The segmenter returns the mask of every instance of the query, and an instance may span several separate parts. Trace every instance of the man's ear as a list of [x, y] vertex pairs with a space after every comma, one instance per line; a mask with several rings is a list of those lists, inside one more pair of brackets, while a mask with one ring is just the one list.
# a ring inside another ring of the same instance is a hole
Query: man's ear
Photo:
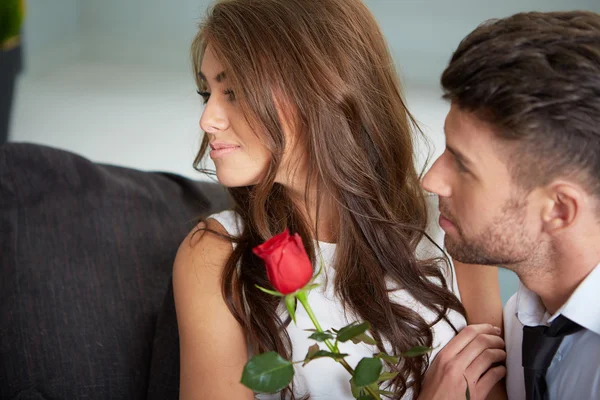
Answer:
[[586, 194], [582, 187], [570, 183], [560, 182], [552, 182], [545, 190], [546, 194], [541, 212], [541, 218], [543, 222], [543, 230], [548, 233], [552, 234], [565, 229], [573, 225], [581, 213], [581, 210], [585, 200]]

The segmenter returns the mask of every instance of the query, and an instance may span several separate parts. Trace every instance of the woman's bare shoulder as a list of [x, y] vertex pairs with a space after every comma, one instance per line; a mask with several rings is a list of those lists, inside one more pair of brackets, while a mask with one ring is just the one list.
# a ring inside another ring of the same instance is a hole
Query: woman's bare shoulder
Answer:
[[243, 368], [248, 359], [246, 340], [243, 330], [231, 312], [221, 290], [223, 270], [233, 250], [231, 241], [226, 238], [227, 232], [215, 219], [208, 219], [193, 230], [180, 245], [173, 268], [173, 285], [180, 340], [180, 399], [205, 398], [223, 399], [228, 398], [253, 399], [252, 392], [239, 383]]
[[220, 273], [230, 255], [233, 249], [231, 241], [226, 238], [228, 234], [224, 227], [216, 220], [210, 218], [198, 224], [186, 237], [180, 245], [177, 254], [174, 265], [174, 272], [185, 275], [195, 273], [205, 274], [211, 271]]

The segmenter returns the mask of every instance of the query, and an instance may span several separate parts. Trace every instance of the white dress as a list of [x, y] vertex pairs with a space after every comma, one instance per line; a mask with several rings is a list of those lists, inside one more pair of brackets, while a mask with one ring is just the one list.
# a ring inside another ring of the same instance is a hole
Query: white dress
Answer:
[[[331, 359], [325, 358], [312, 361], [304, 367], [300, 364], [295, 364], [295, 393], [299, 396], [310, 394], [310, 400], [334, 399], [339, 400], [354, 399], [351, 393], [349, 383], [350, 375], [343, 367]], [[333, 291], [333, 281], [336, 273], [332, 265], [336, 244], [316, 242], [317, 259], [321, 256], [324, 262], [323, 273], [316, 279], [321, 286], [311, 291], [308, 297], [308, 301], [323, 329], [342, 327], [360, 319], [345, 312]], [[308, 349], [315, 341], [308, 339], [309, 333], [304, 330], [315, 328], [302, 306], [298, 305], [296, 312], [296, 324], [290, 323], [286, 328], [292, 343], [292, 353], [293, 361], [303, 360]], [[362, 343], [354, 344], [350, 341], [338, 344], [340, 351], [350, 355], [345, 359], [353, 368], [364, 357], [371, 357], [380, 350], [375, 346]], [[415, 310], [428, 322], [433, 321], [436, 315], [417, 301], [405, 290], [397, 290], [389, 294], [393, 301]], [[455, 335], [454, 330], [443, 320], [433, 326], [433, 350], [431, 360]], [[442, 247], [443, 243], [443, 231], [439, 228], [438, 221], [437, 197], [429, 196], [428, 201], [430, 225], [426, 231], [432, 239]], [[240, 234], [238, 215], [230, 210], [209, 216], [219, 222], [230, 235]], [[421, 258], [426, 258], [442, 256], [440, 250], [424, 238], [417, 250], [417, 255]], [[460, 299], [454, 268], [444, 269], [446, 280]], [[450, 311], [448, 317], [459, 331], [467, 324], [464, 317], [455, 311]], [[258, 400], [280, 400], [280, 394], [270, 395], [260, 394]], [[411, 399], [412, 395], [409, 390], [402, 399]], [[286, 312], [282, 305], [282, 313]], [[324, 343], [320, 346], [325, 349]]]

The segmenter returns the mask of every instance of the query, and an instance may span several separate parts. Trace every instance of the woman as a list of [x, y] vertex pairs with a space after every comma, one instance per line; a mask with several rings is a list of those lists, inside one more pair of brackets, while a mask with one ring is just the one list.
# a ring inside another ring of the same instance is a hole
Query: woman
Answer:
[[[309, 300], [323, 326], [338, 328], [354, 320], [369, 320], [377, 345], [348, 347], [350, 365], [381, 350], [396, 354], [418, 345], [443, 347], [465, 324], [465, 311], [460, 302], [453, 271], [425, 233], [429, 222], [436, 236], [440, 231], [428, 210], [436, 211], [421, 189], [413, 158], [413, 120], [405, 106], [387, 45], [369, 10], [358, 0], [229, 0], [214, 5], [194, 41], [192, 53], [197, 83], [206, 106], [199, 124], [206, 134], [196, 160], [197, 165], [209, 150], [219, 182], [228, 187], [235, 202], [234, 210], [208, 217], [181, 245], [174, 267], [174, 286], [181, 345], [181, 398], [252, 399], [254, 394], [239, 383], [244, 365], [252, 354], [274, 351], [289, 359], [302, 360], [310, 344], [299, 314], [297, 326], [288, 322], [277, 298], [258, 291], [254, 285], [269, 287], [264, 266], [250, 249], [287, 228], [300, 234], [312, 260], [325, 259], [325, 285], [311, 293]], [[295, 383], [281, 393], [281, 398], [351, 398], [346, 370], [337, 365], [321, 360], [296, 369]], [[398, 399], [418, 394], [431, 356], [406, 359], [393, 368], [399, 372], [392, 385]], [[469, 322], [501, 323], [497, 290], [489, 303], [478, 301]], [[482, 270], [461, 281], [472, 299], [495, 282]]]

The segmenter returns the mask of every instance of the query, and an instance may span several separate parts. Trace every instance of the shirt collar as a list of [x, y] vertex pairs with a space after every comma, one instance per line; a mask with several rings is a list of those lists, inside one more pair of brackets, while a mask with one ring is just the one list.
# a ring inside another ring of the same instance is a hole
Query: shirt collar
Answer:
[[519, 281], [516, 304], [516, 316], [523, 325], [530, 326], [534, 326], [546, 324], [550, 316], [546, 311], [545, 307], [539, 296], [524, 286], [522, 282]]
[[547, 312], [543, 303], [538, 295], [528, 289], [520, 282], [517, 294], [516, 315], [520, 322], [524, 325], [532, 326], [551, 323], [557, 317], [561, 314], [582, 326], [586, 329], [594, 332], [600, 336], [600, 297], [598, 293], [600, 290], [600, 264], [595, 267], [581, 283], [565, 303], [557, 312], [551, 315]]

